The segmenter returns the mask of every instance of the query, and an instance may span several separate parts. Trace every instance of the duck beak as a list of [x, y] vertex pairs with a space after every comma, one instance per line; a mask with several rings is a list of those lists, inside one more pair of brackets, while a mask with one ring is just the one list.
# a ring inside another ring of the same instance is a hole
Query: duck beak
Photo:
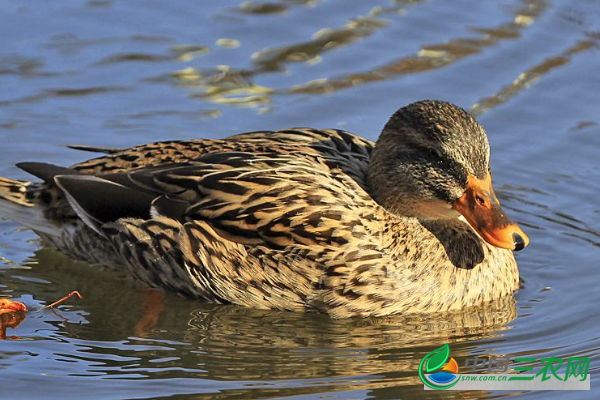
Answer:
[[501, 207], [492, 187], [491, 176], [489, 173], [486, 178], [482, 180], [470, 175], [469, 176], [465, 193], [457, 200], [453, 204], [453, 208], [464, 216], [473, 229], [487, 242], [492, 245], [497, 247], [516, 251], [521, 250], [529, 244], [529, 239], [516, 223], [514, 223], [504, 212]]

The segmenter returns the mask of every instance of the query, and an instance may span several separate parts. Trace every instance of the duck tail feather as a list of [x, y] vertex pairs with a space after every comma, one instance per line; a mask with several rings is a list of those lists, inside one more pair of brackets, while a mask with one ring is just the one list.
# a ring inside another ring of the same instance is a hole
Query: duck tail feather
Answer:
[[17, 167], [43, 180], [45, 183], [53, 185], [55, 183], [53, 178], [59, 175], [82, 175], [82, 173], [78, 171], [66, 167], [58, 166], [53, 164], [36, 162], [23, 162], [15, 164]]
[[116, 148], [100, 147], [84, 145], [79, 145], [75, 144], [77, 145], [67, 145], [66, 147], [71, 149], [83, 151], [100, 153], [109, 154], [113, 154], [122, 151], [122, 149]]

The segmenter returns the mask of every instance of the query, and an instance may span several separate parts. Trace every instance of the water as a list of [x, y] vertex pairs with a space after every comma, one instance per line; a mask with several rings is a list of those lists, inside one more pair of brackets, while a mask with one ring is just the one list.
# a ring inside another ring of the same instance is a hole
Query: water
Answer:
[[[415, 370], [422, 356], [447, 341], [460, 366], [472, 355], [589, 356], [595, 389], [600, 364], [598, 266], [600, 251], [600, 170], [597, 153], [600, 143], [598, 108], [600, 23], [600, 5], [593, 1], [508, 0], [498, 1], [410, 1], [274, 0], [268, 3], [98, 0], [49, 2], [0, 0], [0, 137], [2, 141], [0, 175], [27, 178], [13, 163], [33, 160], [69, 165], [89, 156], [63, 147], [72, 143], [121, 147], [157, 140], [197, 137], [216, 138], [243, 131], [301, 126], [343, 128], [374, 139], [389, 116], [398, 107], [423, 98], [444, 99], [472, 109], [489, 132], [495, 183], [504, 206], [531, 237], [531, 246], [518, 255], [523, 285], [513, 298], [488, 308], [447, 315], [340, 321], [318, 316], [208, 305], [149, 291], [120, 275], [71, 261], [41, 246], [33, 233], [7, 220], [0, 220], [0, 296], [22, 301], [32, 310], [18, 327], [6, 332], [21, 339], [0, 341], [0, 398], [51, 399], [214, 399], [291, 398], [297, 399], [496, 398], [516, 393], [494, 392], [424, 392]], [[524, 393], [523, 398], [596, 399], [594, 392]], [[69, 301], [55, 311], [37, 309], [77, 289], [85, 298]]]

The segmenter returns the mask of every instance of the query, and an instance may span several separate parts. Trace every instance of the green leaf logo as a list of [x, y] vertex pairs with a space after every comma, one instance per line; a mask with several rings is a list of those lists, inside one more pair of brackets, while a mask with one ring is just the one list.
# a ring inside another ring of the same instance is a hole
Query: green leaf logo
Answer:
[[427, 359], [426, 366], [426, 372], [431, 372], [436, 370], [442, 367], [446, 362], [449, 356], [450, 350], [449, 346], [450, 345], [446, 344], [439, 348], [434, 350], [426, 355], [424, 359]]
[[442, 384], [435, 382], [429, 380], [425, 373], [430, 373], [440, 368], [445, 364], [449, 357], [450, 351], [449, 345], [447, 343], [441, 347], [430, 352], [423, 358], [419, 364], [418, 371], [419, 376], [425, 385], [431, 388], [440, 390], [441, 389], [448, 389], [455, 385], [460, 380], [455, 378], [453, 382], [446, 384]]

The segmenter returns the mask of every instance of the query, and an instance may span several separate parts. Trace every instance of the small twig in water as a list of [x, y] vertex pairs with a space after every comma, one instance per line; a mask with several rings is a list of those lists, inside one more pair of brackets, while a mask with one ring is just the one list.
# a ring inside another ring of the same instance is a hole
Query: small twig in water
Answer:
[[81, 300], [82, 296], [78, 291], [74, 291], [57, 301], [53, 303], [48, 305], [41, 308], [42, 310], [44, 309], [51, 308], [65, 301], [73, 296], [78, 296]]

